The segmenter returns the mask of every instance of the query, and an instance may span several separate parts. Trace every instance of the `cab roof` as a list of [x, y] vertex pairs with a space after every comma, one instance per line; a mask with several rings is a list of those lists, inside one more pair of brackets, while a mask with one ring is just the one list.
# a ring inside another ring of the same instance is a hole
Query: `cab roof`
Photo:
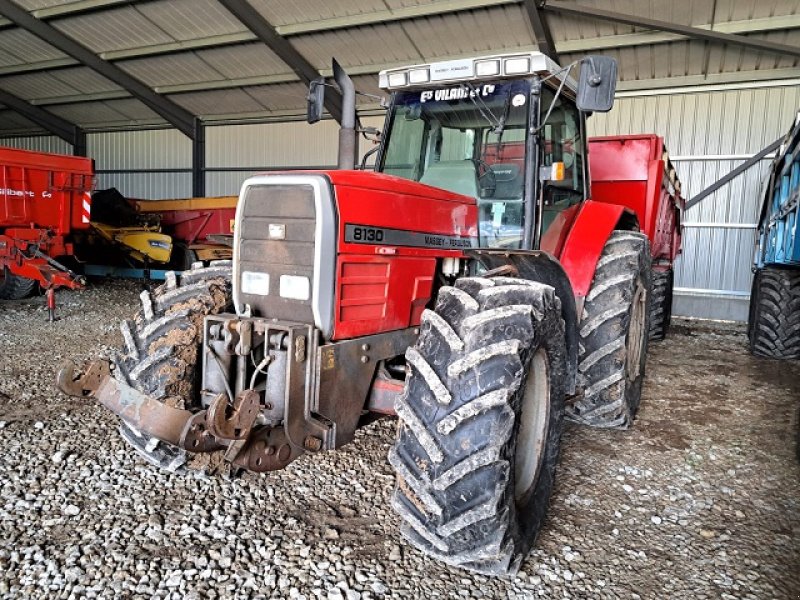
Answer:
[[556, 63], [542, 52], [523, 52], [498, 54], [428, 63], [384, 70], [379, 73], [379, 88], [391, 91], [411, 89], [425, 89], [444, 84], [471, 81], [507, 79], [519, 79], [527, 76], [536, 75], [543, 77], [553, 76], [559, 83], [566, 77], [567, 81], [565, 87], [575, 93], [578, 84]]

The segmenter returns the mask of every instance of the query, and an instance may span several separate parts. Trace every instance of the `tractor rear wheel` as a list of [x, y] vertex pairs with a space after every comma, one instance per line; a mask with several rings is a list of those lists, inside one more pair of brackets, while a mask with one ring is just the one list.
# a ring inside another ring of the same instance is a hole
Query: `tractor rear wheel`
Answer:
[[0, 300], [20, 300], [32, 295], [38, 285], [37, 281], [19, 276], [11, 273], [7, 268], [3, 268], [2, 272], [0, 272]]
[[545, 515], [553, 483], [563, 421], [566, 369], [564, 326], [558, 297], [551, 286], [525, 280], [498, 277], [493, 279], [475, 277], [460, 279], [455, 286], [441, 288], [434, 311], [425, 310], [417, 344], [406, 352], [409, 372], [404, 391], [394, 406], [400, 419], [397, 439], [388, 459], [397, 472], [397, 487], [391, 503], [402, 519], [402, 534], [418, 549], [452, 565], [488, 574], [515, 573], [534, 541]]
[[649, 334], [650, 340], [663, 340], [666, 336], [671, 320], [672, 312], [673, 290], [674, 272], [671, 268], [666, 270], [657, 270], [655, 268], [652, 272], [652, 287]]
[[585, 300], [579, 331], [578, 377], [583, 393], [575, 402], [567, 407], [567, 417], [575, 422], [603, 428], [629, 428], [640, 403], [649, 333], [651, 275], [649, 243], [645, 234], [628, 231], [614, 231], [606, 243], [596, 267], [593, 283]]
[[[201, 369], [199, 363], [204, 317], [226, 311], [231, 306], [231, 261], [215, 261], [208, 267], [197, 266], [178, 275], [168, 273], [166, 282], [152, 291], [142, 291], [141, 296], [142, 307], [133, 320], [122, 321], [121, 328], [126, 348], [114, 357], [114, 376], [122, 382], [155, 399], [174, 407], [190, 408], [196, 405], [200, 382]], [[145, 458], [158, 466], [172, 470], [178, 469], [187, 459], [184, 452], [144, 436], [122, 422], [121, 434]]]
[[783, 269], [768, 267], [757, 272], [751, 296], [750, 321], [749, 326], [751, 352], [758, 356], [777, 359], [789, 359], [800, 358], [800, 270]]

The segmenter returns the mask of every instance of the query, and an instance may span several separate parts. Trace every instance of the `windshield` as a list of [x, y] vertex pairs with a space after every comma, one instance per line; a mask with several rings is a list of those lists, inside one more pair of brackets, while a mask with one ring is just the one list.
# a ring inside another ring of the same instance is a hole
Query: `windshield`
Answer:
[[524, 215], [525, 144], [529, 110], [530, 81], [506, 81], [494, 83], [462, 84], [427, 90], [402, 92], [396, 94], [380, 171], [476, 198], [479, 208], [481, 247], [521, 247]]

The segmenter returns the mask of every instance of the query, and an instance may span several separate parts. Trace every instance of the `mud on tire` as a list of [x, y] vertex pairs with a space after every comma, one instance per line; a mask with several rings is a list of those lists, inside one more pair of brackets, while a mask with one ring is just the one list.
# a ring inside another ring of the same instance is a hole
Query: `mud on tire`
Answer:
[[662, 270], [652, 269], [652, 286], [650, 318], [649, 336], [650, 340], [663, 340], [666, 336], [671, 321], [672, 311], [674, 271], [672, 269]]
[[756, 273], [751, 298], [749, 330], [750, 346], [751, 352], [758, 356], [777, 359], [789, 359], [800, 358], [800, 270], [783, 269], [767, 267]]
[[4, 268], [2, 273], [0, 273], [0, 300], [20, 300], [32, 295], [38, 285], [37, 281], [21, 277], [11, 273], [8, 269]]
[[224, 312], [231, 304], [231, 261], [219, 261], [206, 268], [198, 264], [180, 276], [170, 272], [164, 284], [157, 287], [153, 292], [145, 291], [141, 293], [142, 307], [132, 320], [122, 321], [121, 326], [126, 348], [114, 357], [115, 376], [126, 384], [151, 397], [176, 407], [189, 407], [194, 400], [199, 372], [198, 353], [202, 340], [202, 324], [205, 316]]
[[579, 330], [578, 384], [582, 392], [574, 403], [567, 406], [567, 417], [575, 422], [603, 428], [626, 428], [631, 425], [640, 402], [649, 333], [651, 275], [649, 243], [645, 235], [637, 232], [615, 231], [606, 243], [597, 265], [593, 282], [585, 301]]
[[533, 282], [509, 278], [465, 278], [440, 291], [434, 311], [425, 310], [417, 344], [406, 352], [409, 371], [404, 392], [395, 405], [400, 420], [396, 442], [388, 457], [397, 474], [397, 486], [391, 503], [402, 520], [401, 532], [415, 547], [449, 564], [488, 574], [514, 573], [532, 545], [543, 521], [552, 487], [562, 428], [566, 370], [564, 330], [559, 301], [552, 287]]
[[[179, 276], [168, 271], [166, 281], [152, 292], [146, 291], [141, 292], [142, 307], [132, 320], [123, 321], [121, 326], [126, 348], [113, 357], [114, 376], [122, 382], [155, 399], [174, 407], [189, 408], [196, 401], [200, 378], [199, 351], [202, 341], [204, 316], [226, 312], [231, 304], [231, 261], [218, 261], [205, 268], [199, 262]], [[182, 450], [146, 437], [123, 422], [120, 426], [121, 434], [145, 459], [159, 467], [173, 471], [179, 469], [187, 459]]]

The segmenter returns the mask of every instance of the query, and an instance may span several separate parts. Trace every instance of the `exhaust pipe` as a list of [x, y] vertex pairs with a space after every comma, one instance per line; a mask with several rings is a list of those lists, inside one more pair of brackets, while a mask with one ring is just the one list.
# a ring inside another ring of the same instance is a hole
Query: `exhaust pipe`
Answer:
[[337, 169], [350, 170], [355, 169], [358, 147], [355, 125], [356, 121], [356, 112], [355, 89], [351, 79], [334, 58], [332, 63], [334, 79], [342, 94], [342, 118], [339, 133], [338, 158]]

